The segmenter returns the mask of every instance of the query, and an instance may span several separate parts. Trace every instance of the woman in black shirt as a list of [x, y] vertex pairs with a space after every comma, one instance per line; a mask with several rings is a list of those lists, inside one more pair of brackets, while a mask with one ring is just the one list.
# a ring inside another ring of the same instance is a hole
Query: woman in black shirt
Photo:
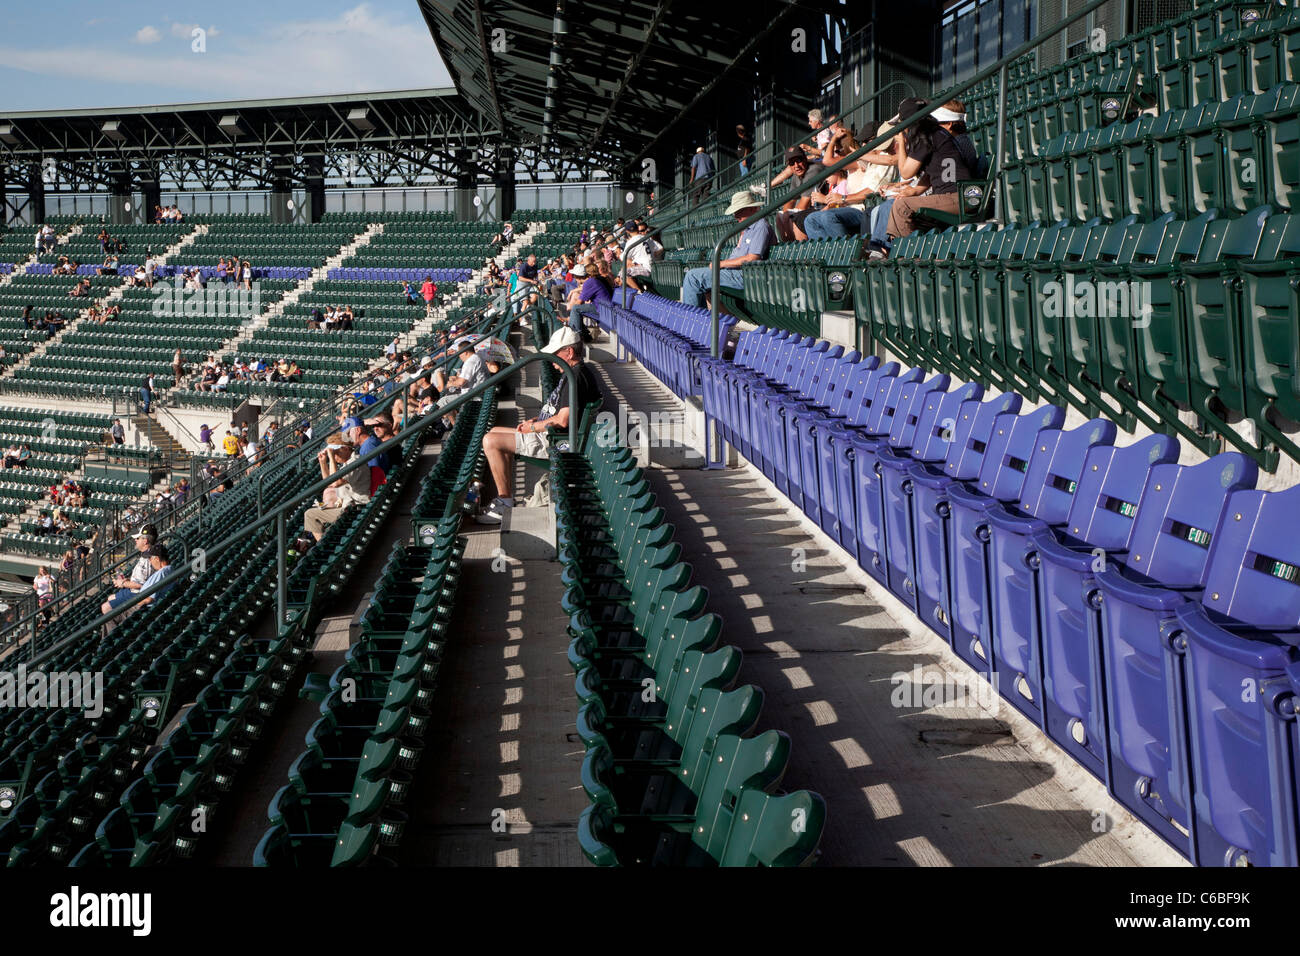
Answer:
[[[888, 235], [894, 239], [915, 231], [915, 218], [918, 211], [932, 209], [953, 213], [960, 209], [959, 182], [973, 178], [977, 164], [974, 147], [967, 136], [955, 136], [950, 129], [964, 128], [965, 113], [963, 103], [951, 101], [896, 137], [896, 151], [900, 180], [918, 177], [916, 185], [897, 189], [888, 225]], [[924, 106], [910, 100], [907, 115], [899, 114], [904, 121]], [[928, 195], [922, 194], [928, 188]]]

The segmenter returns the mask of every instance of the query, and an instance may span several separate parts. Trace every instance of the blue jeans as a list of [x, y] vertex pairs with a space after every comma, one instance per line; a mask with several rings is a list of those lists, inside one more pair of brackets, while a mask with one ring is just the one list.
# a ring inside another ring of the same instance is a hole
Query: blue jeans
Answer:
[[569, 327], [581, 335], [584, 331], [584, 326], [582, 320], [582, 315], [590, 315], [595, 322], [597, 314], [597, 306], [593, 303], [581, 303], [570, 307], [568, 323]]
[[[711, 266], [691, 268], [684, 274], [680, 301], [685, 304], [698, 307], [703, 306], [706, 293], [712, 290]], [[741, 269], [737, 268], [730, 269], [724, 268], [720, 270], [720, 288], [743, 290], [743, 277]]]
[[886, 248], [890, 247], [887, 229], [890, 218], [890, 214], [895, 200], [890, 198], [874, 207], [871, 211], [871, 234], [870, 241]]
[[823, 210], [809, 214], [803, 221], [803, 230], [809, 239], [832, 238], [865, 234], [868, 229], [868, 215], [861, 210], [850, 207]]

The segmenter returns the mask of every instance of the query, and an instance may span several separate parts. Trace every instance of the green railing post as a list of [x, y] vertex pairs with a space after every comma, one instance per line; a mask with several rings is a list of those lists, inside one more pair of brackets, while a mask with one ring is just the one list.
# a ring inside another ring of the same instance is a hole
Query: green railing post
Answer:
[[[1049, 30], [1028, 40], [993, 64], [980, 70], [971, 78], [931, 98], [929, 104], [885, 134], [876, 137], [831, 165], [821, 167], [800, 184], [801, 192], [826, 180], [831, 174], [845, 169], [901, 132], [918, 123], [951, 99], [984, 81], [1036, 48], [1048, 39], [1072, 26], [1112, 0], [1093, 0], [1056, 24]], [[716, 240], [710, 259], [712, 285], [710, 298], [711, 338], [711, 355], [719, 358], [719, 324], [720, 266], [722, 248], [728, 241], [743, 231], [752, 220], [770, 215], [784, 203], [770, 199], [761, 205], [754, 215], [731, 226]], [[999, 124], [1005, 123], [1005, 115], [999, 115]]]

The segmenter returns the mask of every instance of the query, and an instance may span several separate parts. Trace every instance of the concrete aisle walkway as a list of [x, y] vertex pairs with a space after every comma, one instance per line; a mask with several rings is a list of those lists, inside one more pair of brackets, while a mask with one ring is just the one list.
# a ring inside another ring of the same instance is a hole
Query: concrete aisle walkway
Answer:
[[[469, 539], [423, 758], [414, 781], [406, 838], [393, 859], [404, 865], [493, 866], [585, 866], [576, 835], [578, 817], [588, 803], [579, 783], [583, 748], [574, 731], [577, 705], [567, 654], [566, 618], [561, 609], [562, 588], [553, 546], [553, 517], [548, 511], [520, 507], [502, 528], [464, 524]], [[528, 368], [519, 402], [502, 401], [498, 409], [498, 423], [510, 425], [536, 414], [538, 366]], [[541, 472], [520, 466], [516, 488], [530, 491]]]
[[[1096, 866], [1181, 865], [1183, 859], [1112, 800], [1103, 787], [995, 695], [968, 695], [961, 706], [923, 707], [918, 673], [934, 674], [957, 687], [976, 687], [966, 666], [751, 467], [746, 464], [726, 471], [675, 470], [653, 466], [646, 471], [699, 583], [710, 589], [710, 609], [724, 617], [723, 641], [739, 646], [746, 656], [739, 680], [760, 685], [767, 697], [759, 730], [776, 727], [791, 735], [794, 747], [784, 787], [816, 789], [828, 800], [828, 820], [821, 846], [823, 865], [1087, 865]], [[601, 349], [596, 357], [604, 383], [626, 401], [661, 401], [666, 393], [637, 363], [618, 365]]]

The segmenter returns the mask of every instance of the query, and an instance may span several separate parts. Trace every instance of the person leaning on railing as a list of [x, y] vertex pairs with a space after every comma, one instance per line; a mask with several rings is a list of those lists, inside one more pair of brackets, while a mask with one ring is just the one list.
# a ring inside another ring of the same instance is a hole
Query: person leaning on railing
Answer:
[[[973, 177], [978, 159], [968, 137], [955, 135], [940, 124], [964, 122], [965, 114], [942, 107], [895, 137], [896, 165], [901, 179], [920, 177], [916, 185], [899, 187], [893, 190], [895, 201], [889, 215], [887, 234], [892, 240], [914, 232], [916, 215], [927, 208], [955, 214], [960, 209], [959, 182]], [[899, 120], [906, 120], [926, 106], [922, 100], [908, 100], [900, 110]]]

